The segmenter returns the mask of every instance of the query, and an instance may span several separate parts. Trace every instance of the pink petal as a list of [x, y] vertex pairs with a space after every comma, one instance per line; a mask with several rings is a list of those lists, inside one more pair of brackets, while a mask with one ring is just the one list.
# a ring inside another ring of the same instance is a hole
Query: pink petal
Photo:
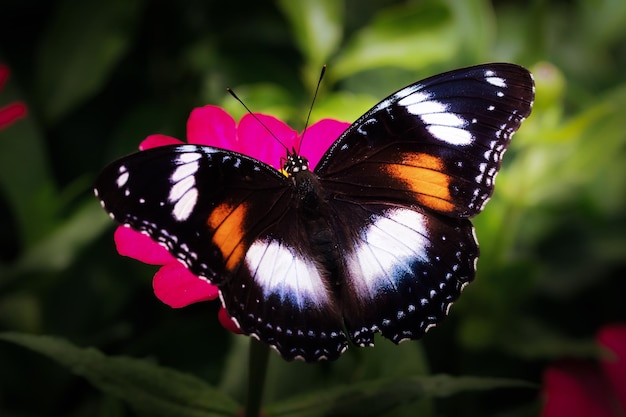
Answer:
[[323, 155], [336, 140], [351, 124], [331, 119], [323, 119], [312, 125], [308, 129], [301, 137], [300, 153], [309, 160], [310, 168], [314, 169]]
[[147, 236], [128, 227], [123, 226], [119, 226], [114, 233], [114, 239], [116, 244], [117, 250], [120, 255], [130, 257], [145, 263], [155, 265], [162, 265], [167, 263], [176, 262], [175, 258], [163, 247]]
[[609, 351], [610, 357], [603, 358], [601, 365], [608, 380], [610, 381], [622, 411], [622, 415], [626, 415], [626, 325], [618, 325], [606, 326], [598, 333], [598, 340], [601, 345]]
[[586, 417], [590, 416], [599, 417], [613, 417], [620, 414], [614, 414], [610, 404], [613, 400], [610, 387], [599, 368], [590, 363], [570, 361], [548, 368], [544, 374], [543, 389], [545, 403], [542, 413], [542, 417]]
[[[238, 136], [241, 152], [247, 155], [262, 161], [272, 166], [279, 171], [282, 167], [281, 160], [286, 157], [285, 145], [289, 150], [296, 145], [297, 137], [297, 132], [293, 129], [283, 122], [271, 116], [256, 114], [259, 120], [256, 120], [252, 115], [248, 114], [241, 119], [238, 129]], [[282, 143], [277, 142], [277, 137]], [[271, 131], [276, 137], [272, 136]]]
[[218, 318], [222, 326], [233, 333], [238, 334], [242, 334], [241, 330], [228, 314], [222, 305], [218, 313]]
[[148, 136], [144, 141], [142, 141], [139, 146], [139, 149], [143, 151], [144, 150], [163, 146], [183, 144], [184, 142], [172, 137], [165, 135], [157, 134]]
[[18, 101], [18, 102], [11, 103], [1, 108], [0, 109], [0, 129], [7, 127], [11, 124], [17, 120], [26, 116], [27, 114], [27, 109], [26, 105], [22, 102]]
[[153, 278], [153, 287], [155, 295], [164, 303], [173, 308], [181, 308], [197, 302], [212, 300], [218, 297], [219, 293], [217, 287], [204, 280], [197, 277], [188, 270], [178, 261], [174, 261], [167, 264], [160, 268]]
[[190, 115], [187, 124], [187, 139], [189, 143], [205, 145], [211, 146], [234, 151], [239, 151], [240, 147], [237, 141], [235, 120], [225, 111], [219, 107], [208, 105], [193, 110]]
[[6, 65], [0, 64], [0, 92], [4, 86], [5, 83], [8, 79], [10, 75], [10, 71], [8, 67]]

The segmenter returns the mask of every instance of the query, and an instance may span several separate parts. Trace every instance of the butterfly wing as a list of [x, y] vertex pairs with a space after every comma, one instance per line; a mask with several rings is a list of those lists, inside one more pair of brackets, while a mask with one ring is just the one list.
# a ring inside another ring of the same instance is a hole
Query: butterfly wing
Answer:
[[453, 219], [420, 208], [377, 202], [338, 200], [335, 205], [334, 228], [345, 230], [344, 224], [356, 218], [362, 219], [360, 227], [352, 228], [340, 236], [341, 247], [348, 248], [343, 257], [343, 281], [339, 298], [345, 325], [351, 340], [358, 346], [372, 346], [376, 331], [396, 343], [409, 339], [417, 339], [446, 316], [451, 305], [458, 297], [463, 289], [474, 277], [479, 252], [472, 225], [468, 219]]
[[347, 339], [344, 332], [340, 310], [336, 302], [336, 296], [328, 279], [330, 275], [318, 261], [317, 255], [307, 246], [309, 230], [294, 210], [289, 210], [286, 215], [266, 230], [262, 237], [257, 238], [249, 248], [245, 257], [246, 266], [221, 287], [221, 297], [230, 315], [235, 318], [244, 333], [249, 334], [274, 347], [286, 360], [301, 359], [310, 362], [323, 359], [334, 360], [347, 348]]
[[435, 76], [406, 87], [385, 99], [356, 121], [331, 147], [322, 158], [316, 170], [323, 181], [323, 185], [338, 194], [357, 198], [361, 195], [368, 200], [395, 201], [405, 205], [419, 205], [440, 213], [455, 217], [470, 217], [479, 213], [493, 191], [495, 176], [500, 167], [502, 156], [513, 134], [530, 113], [534, 95], [533, 81], [529, 72], [523, 68], [512, 64], [489, 64], [452, 71]]
[[[94, 189], [104, 209], [117, 221], [146, 234], [165, 247], [195, 274], [219, 286], [242, 262], [247, 247], [260, 231], [247, 227], [253, 213], [259, 220], [254, 225], [258, 230], [269, 224], [280, 214], [272, 211], [273, 206], [289, 199], [284, 177], [253, 160], [242, 155], [213, 148], [188, 145], [158, 147], [140, 152], [121, 159], [106, 167], [97, 179]], [[254, 198], [262, 195], [271, 199]], [[264, 181], [254, 180], [261, 176]]]
[[287, 359], [301, 358], [310, 361], [322, 358], [335, 359], [346, 347], [346, 338], [342, 330], [341, 317], [324, 279], [311, 254], [296, 249], [304, 231], [293, 209], [294, 190], [292, 182], [274, 169], [256, 160], [237, 153], [197, 145], [178, 145], [149, 149], [118, 160], [104, 169], [95, 185], [95, 192], [105, 209], [115, 220], [147, 235], [165, 247], [192, 272], [218, 286], [223, 304], [232, 318], [238, 323], [243, 333], [252, 335], [273, 346]]
[[507, 64], [488, 64], [440, 74], [402, 89], [375, 106], [350, 127], [325, 154], [316, 169], [334, 212], [334, 229], [347, 231], [338, 235], [341, 247], [346, 248], [344, 259], [344, 281], [340, 298], [345, 322], [350, 338], [359, 345], [373, 344], [373, 333], [379, 331], [394, 342], [418, 338], [429, 328], [442, 320], [464, 286], [474, 278], [478, 247], [469, 218], [480, 212], [493, 191], [495, 177], [500, 167], [502, 156], [513, 134], [530, 113], [534, 95], [533, 81], [529, 72], [518, 66]]

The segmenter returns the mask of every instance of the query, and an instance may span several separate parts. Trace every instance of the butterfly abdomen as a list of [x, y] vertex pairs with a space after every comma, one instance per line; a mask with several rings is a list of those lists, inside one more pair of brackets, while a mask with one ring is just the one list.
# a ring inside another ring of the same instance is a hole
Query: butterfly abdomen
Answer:
[[327, 197], [320, 185], [315, 173], [307, 170], [295, 173], [292, 177], [296, 186], [296, 195], [300, 228], [298, 239], [302, 243], [314, 248], [315, 260], [319, 268], [325, 272], [330, 283], [337, 284], [340, 272], [338, 266], [342, 256], [336, 237], [336, 231], [332, 226], [331, 213]]

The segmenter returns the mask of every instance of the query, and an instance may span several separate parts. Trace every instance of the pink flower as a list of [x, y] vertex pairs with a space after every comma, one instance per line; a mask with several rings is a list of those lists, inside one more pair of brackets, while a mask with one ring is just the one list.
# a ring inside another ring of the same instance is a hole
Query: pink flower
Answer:
[[[234, 119], [221, 108], [214, 106], [206, 106], [192, 110], [187, 125], [187, 143], [208, 145], [242, 153], [265, 162], [278, 170], [283, 169], [280, 165], [281, 159], [285, 157], [285, 150], [258, 121], [260, 120], [288, 149], [297, 148], [302, 136], [281, 121], [271, 116], [256, 114], [257, 120], [251, 115], [245, 115], [237, 125]], [[152, 281], [155, 294], [162, 302], [174, 308], [184, 307], [193, 303], [216, 299], [219, 293], [217, 287], [192, 274], [165, 249], [148, 237], [129, 228], [121, 226], [116, 230], [114, 237], [118, 252], [122, 255], [131, 257], [147, 264], [162, 265]], [[314, 124], [307, 129], [306, 138], [299, 152], [308, 158], [312, 169], [317, 164], [325, 151], [350, 124], [326, 119]], [[164, 135], [150, 135], [139, 145], [140, 150], [174, 144], [183, 144], [180, 140]], [[237, 327], [222, 307], [218, 315], [219, 320], [225, 328], [234, 332], [239, 332]]]
[[544, 382], [543, 393], [545, 401], [542, 417], [554, 417], [558, 416], [579, 417], [587, 416], [602, 417], [626, 417], [626, 325], [622, 324], [603, 327], [597, 335], [598, 344], [605, 350], [605, 355], [597, 362], [577, 360], [564, 361], [548, 368], [544, 374]]
[[[22, 101], [17, 101], [0, 108], [0, 130], [6, 128], [20, 118], [25, 117], [27, 113], [27, 107]], [[10, 71], [8, 67], [0, 63], [0, 92], [1, 92], [10, 75]]]

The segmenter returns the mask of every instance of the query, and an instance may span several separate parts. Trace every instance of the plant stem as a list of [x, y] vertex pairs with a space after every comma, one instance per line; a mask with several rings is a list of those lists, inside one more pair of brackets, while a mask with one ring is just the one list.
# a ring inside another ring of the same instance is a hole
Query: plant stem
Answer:
[[249, 364], [248, 365], [249, 372], [248, 379], [248, 387], [244, 417], [259, 417], [260, 413], [262, 400], [269, 357], [269, 346], [260, 342], [254, 338], [250, 338]]

